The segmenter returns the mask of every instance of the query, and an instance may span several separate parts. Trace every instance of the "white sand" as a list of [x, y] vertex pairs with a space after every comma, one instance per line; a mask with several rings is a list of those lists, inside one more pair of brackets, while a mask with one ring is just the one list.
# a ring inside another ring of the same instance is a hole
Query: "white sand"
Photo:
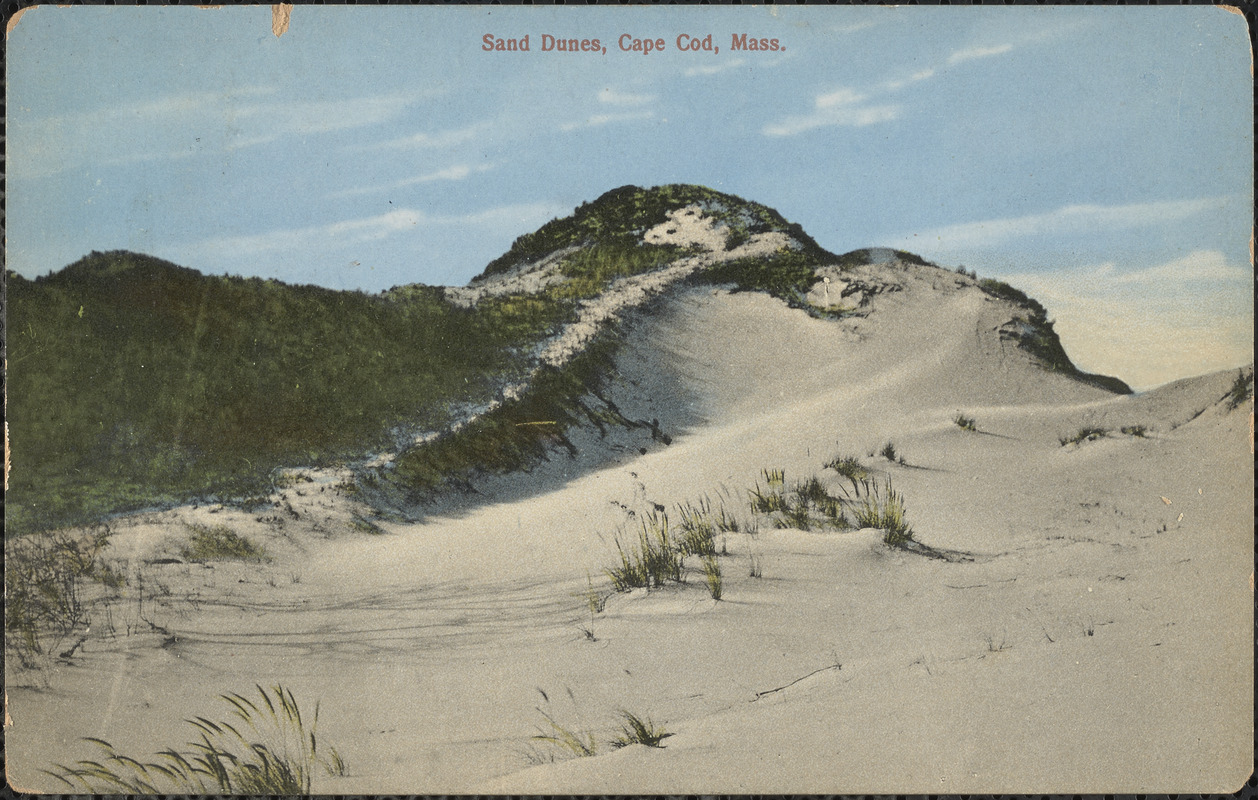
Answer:
[[[215, 694], [281, 682], [322, 711], [321, 740], [336, 744], [350, 767], [345, 778], [318, 777], [315, 790], [330, 793], [1231, 792], [1249, 775], [1252, 755], [1252, 405], [1230, 411], [1221, 403], [1235, 372], [1174, 384], [1141, 396], [1116, 397], [1040, 369], [996, 333], [1012, 309], [942, 269], [895, 266], [863, 268], [851, 277], [870, 285], [868, 316], [838, 321], [815, 320], [766, 296], [703, 288], [656, 295], [633, 325], [613, 397], [628, 412], [658, 419], [674, 438], [669, 446], [605, 448], [594, 471], [561, 455], [534, 475], [482, 485], [485, 502], [418, 525], [387, 524], [377, 537], [351, 528], [356, 501], [326, 472], [285, 489], [278, 508], [253, 514], [206, 507], [147, 515], [113, 524], [115, 555], [146, 576], [145, 624], [134, 599], [116, 605], [71, 663], [51, 670], [48, 689], [26, 688], [33, 676], [9, 672], [6, 744], [10, 781], [24, 790], [58, 791], [42, 768], [93, 754], [77, 736], [101, 736], [133, 756], [188, 740], [184, 717], [222, 712]], [[652, 505], [724, 496], [745, 517], [744, 493], [764, 467], [784, 467], [790, 480], [821, 473], [824, 460], [848, 453], [894, 478], [919, 541], [975, 554], [972, 563], [950, 563], [884, 547], [876, 534], [770, 530], [728, 537], [723, 601], [710, 600], [699, 572], [674, 589], [614, 595], [592, 622], [581, 595], [612, 561], [614, 532]], [[536, 765], [525, 756], [544, 724], [539, 705], [563, 725], [611, 738], [623, 707], [673, 732], [661, 749], [634, 747]], [[269, 547], [271, 564], [143, 564], [177, 550], [190, 520], [227, 525]], [[1057, 440], [1082, 428], [1146, 424], [1147, 438], [1120, 435], [1064, 447]], [[890, 439], [909, 464], [867, 456]], [[951, 422], [957, 410], [976, 418], [981, 433], [966, 433]], [[752, 555], [762, 563], [763, 578], [748, 576]]]

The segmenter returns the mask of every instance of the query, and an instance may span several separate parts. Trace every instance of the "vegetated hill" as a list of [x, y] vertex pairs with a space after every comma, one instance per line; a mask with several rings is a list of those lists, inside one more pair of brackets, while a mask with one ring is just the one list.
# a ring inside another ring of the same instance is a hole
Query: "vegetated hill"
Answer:
[[[344, 461], [356, 464], [361, 489], [382, 510], [404, 513], [455, 487], [472, 487], [478, 476], [526, 469], [555, 453], [573, 453], [572, 428], [630, 431], [660, 442], [668, 438], [655, 421], [627, 417], [605, 393], [618, 344], [619, 320], [672, 286], [700, 281], [765, 292], [818, 317], [837, 317], [866, 310], [817, 300], [821, 276], [887, 259], [925, 269], [939, 269], [908, 253], [869, 251], [832, 255], [773, 209], [701, 186], [673, 185], [652, 188], [620, 187], [521, 238], [465, 289], [403, 286], [375, 296], [255, 279], [207, 276], [151, 257], [125, 252], [95, 253], [56, 273], [32, 281], [8, 274], [9, 422], [12, 449], [7, 530], [19, 532], [93, 520], [117, 512], [208, 495], [241, 499], [266, 492], [276, 466]], [[1063, 352], [1041, 306], [1010, 287], [992, 282], [980, 288], [1017, 309], [1002, 332], [1045, 368], [1116, 391], [1127, 390], [1121, 382], [1078, 373]], [[398, 451], [366, 466], [367, 452]]]
[[33, 281], [8, 273], [8, 415], [12, 457], [7, 524], [11, 532], [91, 520], [105, 514], [205, 494], [245, 496], [266, 487], [269, 470], [284, 462], [308, 463], [383, 445], [397, 426], [444, 426], [453, 404], [486, 402], [492, 389], [521, 362], [509, 347], [513, 327], [482, 324], [484, 317], [444, 301], [441, 289], [415, 286], [376, 297], [256, 279], [212, 277], [143, 255], [96, 252], [57, 273]]

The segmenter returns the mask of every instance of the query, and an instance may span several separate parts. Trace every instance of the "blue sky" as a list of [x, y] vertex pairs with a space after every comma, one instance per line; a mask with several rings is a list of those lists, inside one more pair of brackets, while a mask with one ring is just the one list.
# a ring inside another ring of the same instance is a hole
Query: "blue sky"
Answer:
[[[1209, 7], [591, 8], [295, 7], [288, 32], [272, 35], [270, 7], [42, 7], [24, 14], [8, 41], [7, 266], [28, 277], [56, 270], [94, 250], [131, 249], [201, 270], [373, 291], [404, 283], [463, 284], [523, 234], [620, 184], [700, 183], [773, 206], [835, 253], [866, 246], [894, 246], [1010, 281], [1045, 302], [1075, 362], [1143, 386], [1252, 361], [1252, 85], [1248, 34], [1242, 17]], [[600, 40], [607, 53], [541, 52], [543, 34]], [[484, 52], [485, 35], [530, 38], [530, 52]], [[779, 51], [733, 52], [735, 33], [779, 40]], [[665, 40], [661, 53], [621, 52], [620, 35]], [[681, 34], [711, 38], [719, 52], [679, 52]]]

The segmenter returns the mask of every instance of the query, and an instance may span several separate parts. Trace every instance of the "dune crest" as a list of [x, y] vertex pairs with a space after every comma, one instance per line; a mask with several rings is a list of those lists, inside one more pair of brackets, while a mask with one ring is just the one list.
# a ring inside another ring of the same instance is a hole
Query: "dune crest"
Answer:
[[[830, 255], [769, 210], [680, 187], [652, 195], [622, 188], [525, 238], [468, 287], [443, 291], [459, 307], [560, 297], [572, 312], [533, 344], [527, 376], [501, 386], [492, 403], [394, 451], [332, 466], [289, 468], [254, 507], [205, 502], [109, 519], [107, 562], [130, 582], [101, 606], [81, 644], [42, 673], [9, 670], [6, 751], [10, 782], [25, 790], [65, 790], [45, 769], [92, 755], [75, 737], [101, 737], [126, 754], [148, 754], [183, 741], [182, 719], [202, 713], [218, 693], [281, 684], [321, 707], [320, 736], [344, 756], [344, 774], [315, 774], [315, 793], [829, 793], [1232, 791], [1247, 778], [1252, 748], [1252, 365], [1131, 395], [1062, 364], [1041, 308], [1023, 294], [886, 249]], [[705, 524], [710, 534], [677, 548], [674, 576], [617, 592], [618, 568], [642, 541], [681, 541]], [[488, 441], [520, 448], [525, 469], [496, 469], [499, 449], [460, 463], [459, 479], [414, 493], [401, 482], [458, 444], [472, 451]], [[259, 558], [200, 558], [189, 548], [191, 534], [227, 530], [262, 549]], [[597, 246], [649, 266], [617, 272], [587, 252]], [[588, 237], [611, 219], [628, 220], [614, 245]], [[878, 525], [863, 524], [860, 504], [874, 492]], [[904, 538], [891, 537], [891, 519], [902, 512]]]

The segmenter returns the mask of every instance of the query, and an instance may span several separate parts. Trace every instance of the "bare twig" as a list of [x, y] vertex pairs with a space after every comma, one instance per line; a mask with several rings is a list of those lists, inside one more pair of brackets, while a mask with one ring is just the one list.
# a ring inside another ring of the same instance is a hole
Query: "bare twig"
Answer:
[[757, 692], [753, 701], [759, 699], [764, 696], [781, 691], [819, 673], [831, 670], [837, 670], [841, 669], [842, 664], [836, 663], [832, 665], [820, 668], [782, 686], [773, 689]]

